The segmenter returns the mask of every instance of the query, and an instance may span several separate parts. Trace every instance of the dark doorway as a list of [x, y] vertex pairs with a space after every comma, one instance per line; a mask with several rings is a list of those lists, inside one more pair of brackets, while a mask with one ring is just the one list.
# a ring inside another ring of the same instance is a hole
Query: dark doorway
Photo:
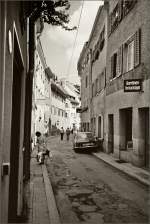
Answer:
[[17, 218], [18, 198], [18, 183], [19, 163], [19, 154], [20, 134], [20, 127], [21, 107], [21, 95], [22, 81], [22, 77], [23, 67], [21, 66], [20, 59], [19, 49], [17, 39], [15, 35], [14, 40], [14, 50], [13, 71], [13, 77], [12, 98], [12, 111], [11, 132], [11, 141], [10, 162], [10, 172], [9, 193], [9, 200], [8, 217], [8, 221], [11, 222], [17, 222]]
[[102, 124], [101, 120], [101, 116], [99, 116], [98, 119], [98, 137], [101, 138], [101, 122]]
[[126, 149], [127, 147], [128, 142], [132, 141], [132, 108], [128, 108], [130, 109], [126, 109], [125, 112], [125, 135]]
[[150, 158], [150, 154], [149, 149], [150, 151], [149, 140], [149, 133], [150, 135], [149, 130], [149, 108], [142, 108], [140, 109], [139, 110], [139, 114], [140, 130], [140, 136], [139, 136], [142, 142], [143, 142], [144, 152], [144, 166], [147, 168], [149, 168]]
[[114, 151], [114, 118], [113, 114], [109, 114], [108, 117], [108, 147], [109, 153], [113, 153]]
[[129, 143], [133, 142], [132, 141], [132, 108], [128, 108], [124, 109], [121, 109], [119, 112], [120, 116], [120, 120], [119, 124], [120, 128], [120, 149], [123, 150], [127, 150]]

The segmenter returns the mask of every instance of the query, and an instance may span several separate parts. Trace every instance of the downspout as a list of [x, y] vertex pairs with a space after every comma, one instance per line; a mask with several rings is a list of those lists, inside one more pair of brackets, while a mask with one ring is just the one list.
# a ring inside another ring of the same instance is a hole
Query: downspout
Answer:
[[25, 106], [25, 127], [24, 134], [25, 132], [24, 139], [24, 144], [25, 148], [24, 155], [24, 180], [29, 180], [30, 176], [30, 168], [31, 150], [31, 123], [32, 105], [32, 92], [33, 84], [34, 66], [34, 59], [35, 41], [35, 27], [34, 22], [35, 22], [31, 17], [29, 20], [29, 69], [28, 73], [26, 77], [26, 87]]
[[91, 123], [92, 115], [92, 49], [88, 49], [90, 50], [90, 62], [89, 77], [89, 101], [90, 99], [89, 105], [90, 103], [89, 108], [89, 112], [90, 116], [89, 114], [90, 120], [90, 131], [93, 131], [93, 127]]

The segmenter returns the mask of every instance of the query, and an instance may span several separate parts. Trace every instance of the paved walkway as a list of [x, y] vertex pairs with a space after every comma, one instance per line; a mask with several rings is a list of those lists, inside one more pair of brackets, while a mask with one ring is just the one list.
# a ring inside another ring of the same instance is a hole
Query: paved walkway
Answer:
[[[36, 160], [35, 155], [36, 157], [35, 151], [33, 151], [31, 161], [31, 176], [30, 183], [28, 189], [26, 193], [27, 198], [28, 220], [27, 224], [60, 224], [60, 221], [58, 212], [51, 184], [48, 175], [47, 170], [45, 165], [39, 165]], [[129, 163], [117, 163], [115, 158], [112, 155], [101, 152], [97, 152], [99, 153], [94, 153], [95, 156], [119, 170], [123, 172], [142, 183], [148, 186], [150, 186], [150, 175], [148, 171], [134, 166]]]
[[96, 157], [102, 160], [108, 164], [125, 173], [129, 176], [148, 186], [150, 186], [150, 172], [141, 168], [136, 167], [131, 164], [126, 162], [124, 163], [118, 163], [117, 161], [118, 159], [113, 156], [114, 155], [103, 153], [105, 152], [96, 152], [98, 153], [93, 153]]
[[60, 224], [59, 216], [54, 197], [53, 191], [49, 179], [46, 167], [45, 165], [39, 165], [36, 160], [34, 151], [32, 154], [31, 163], [31, 174], [30, 183], [28, 189], [27, 202], [27, 206], [28, 212], [27, 210], [28, 215], [28, 219], [27, 223], [30, 224]]

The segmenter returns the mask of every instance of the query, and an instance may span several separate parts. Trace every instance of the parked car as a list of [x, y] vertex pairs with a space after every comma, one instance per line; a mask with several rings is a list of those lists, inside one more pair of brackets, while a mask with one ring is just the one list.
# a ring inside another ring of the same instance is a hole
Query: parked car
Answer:
[[80, 152], [78, 151], [83, 152], [84, 150], [84, 152], [88, 151], [86, 152], [96, 152], [99, 148], [99, 142], [97, 138], [93, 136], [94, 135], [90, 132], [76, 132], [78, 133], [74, 136], [73, 143], [73, 148], [75, 152]]

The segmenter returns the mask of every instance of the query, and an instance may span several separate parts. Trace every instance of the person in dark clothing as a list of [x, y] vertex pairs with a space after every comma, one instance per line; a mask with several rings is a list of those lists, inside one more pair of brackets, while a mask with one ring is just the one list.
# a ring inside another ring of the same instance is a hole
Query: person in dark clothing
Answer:
[[67, 141], [69, 141], [70, 131], [70, 129], [68, 127], [66, 131]]
[[64, 130], [62, 126], [61, 128], [60, 133], [61, 136], [61, 140], [63, 140], [64, 132]]

